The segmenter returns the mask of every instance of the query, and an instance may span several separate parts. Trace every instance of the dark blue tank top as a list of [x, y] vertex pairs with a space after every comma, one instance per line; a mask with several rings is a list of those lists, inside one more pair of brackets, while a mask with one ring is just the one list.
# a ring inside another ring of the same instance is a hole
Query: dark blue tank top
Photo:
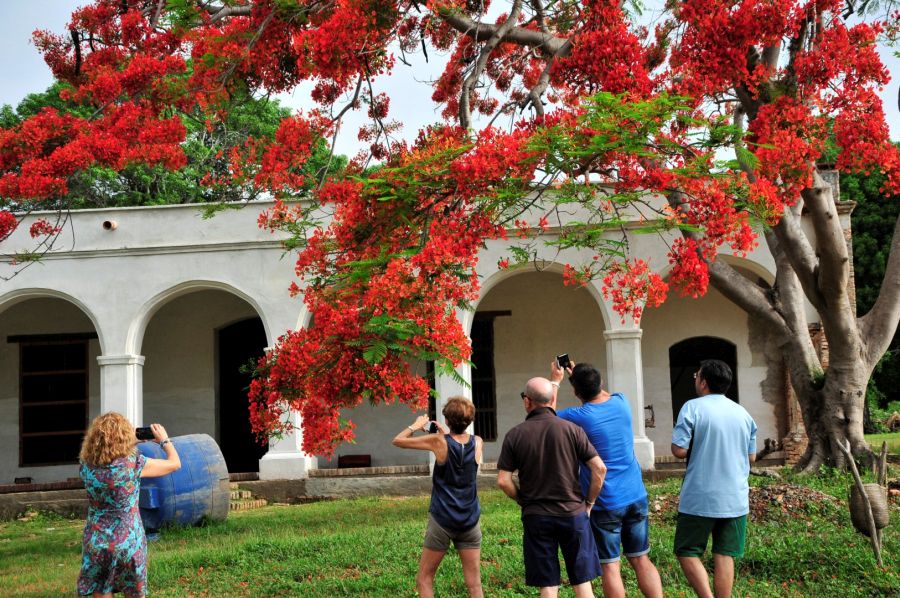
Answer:
[[431, 514], [437, 523], [448, 530], [457, 531], [464, 531], [476, 526], [480, 516], [480, 507], [477, 494], [476, 481], [478, 466], [475, 458], [476, 452], [475, 435], [470, 435], [469, 441], [463, 446], [449, 435], [445, 435], [448, 448], [447, 460], [442, 464], [435, 464], [433, 472], [433, 486], [430, 509]]

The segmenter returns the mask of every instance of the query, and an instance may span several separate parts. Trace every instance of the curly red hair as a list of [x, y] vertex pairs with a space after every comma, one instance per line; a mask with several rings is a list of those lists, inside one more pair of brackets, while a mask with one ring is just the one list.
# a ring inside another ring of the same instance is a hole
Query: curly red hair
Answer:
[[134, 426], [122, 415], [116, 412], [109, 412], [96, 417], [92, 422], [85, 435], [80, 451], [79, 458], [85, 463], [92, 465], [107, 465], [115, 460], [129, 455], [134, 451], [137, 443]]

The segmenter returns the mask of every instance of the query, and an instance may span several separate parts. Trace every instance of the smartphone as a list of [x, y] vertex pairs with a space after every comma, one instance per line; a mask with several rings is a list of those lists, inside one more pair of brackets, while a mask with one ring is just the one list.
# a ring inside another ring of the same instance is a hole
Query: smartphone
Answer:
[[563, 353], [565, 354], [557, 355], [556, 359], [558, 364], [560, 368], [565, 369], [570, 366], [570, 359], [568, 353]]
[[426, 427], [425, 426], [425, 431], [428, 433], [435, 433], [439, 431], [438, 425], [433, 421], [430, 421]]
[[149, 427], [138, 427], [135, 431], [138, 440], [153, 440], [155, 437], [151, 428]]

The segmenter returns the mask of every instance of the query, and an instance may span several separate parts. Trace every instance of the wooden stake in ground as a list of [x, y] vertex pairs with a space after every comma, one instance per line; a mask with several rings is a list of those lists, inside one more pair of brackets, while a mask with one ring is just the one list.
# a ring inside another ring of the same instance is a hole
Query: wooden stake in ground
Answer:
[[836, 444], [846, 457], [856, 484], [864, 502], [867, 520], [870, 532], [870, 539], [877, 563], [880, 568], [883, 568], [878, 530], [876, 526], [869, 499], [858, 470], [848, 442], [846, 448], [841, 441]]

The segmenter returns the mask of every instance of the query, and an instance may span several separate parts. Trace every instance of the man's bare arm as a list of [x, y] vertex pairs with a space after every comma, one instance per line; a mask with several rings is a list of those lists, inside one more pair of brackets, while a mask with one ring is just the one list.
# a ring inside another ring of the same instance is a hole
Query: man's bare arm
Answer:
[[607, 468], [599, 456], [595, 456], [585, 464], [591, 469], [591, 481], [586, 498], [589, 506], [588, 510], [594, 505], [601, 490], [607, 470]]
[[501, 490], [510, 498], [517, 501], [517, 490], [512, 478], [512, 472], [502, 470], [498, 470], [498, 474], [497, 483]]

